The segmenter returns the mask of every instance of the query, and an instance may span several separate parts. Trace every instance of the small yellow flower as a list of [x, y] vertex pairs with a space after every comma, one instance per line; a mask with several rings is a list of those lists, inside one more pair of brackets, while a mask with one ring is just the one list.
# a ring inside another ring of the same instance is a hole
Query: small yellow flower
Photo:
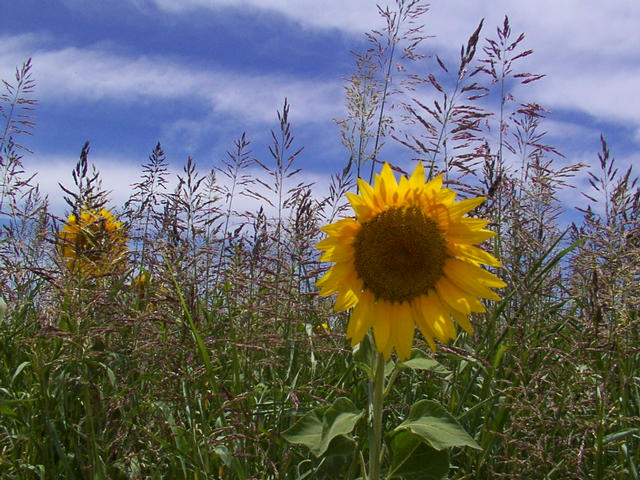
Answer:
[[140, 291], [144, 292], [145, 289], [150, 280], [150, 277], [148, 273], [144, 271], [142, 271], [131, 280], [132, 286], [136, 291]]
[[477, 297], [498, 301], [500, 297], [490, 289], [507, 286], [504, 282], [478, 265], [501, 266], [495, 257], [473, 245], [492, 237], [495, 233], [485, 229], [488, 221], [465, 216], [485, 200], [481, 197], [455, 202], [455, 192], [442, 186], [442, 174], [426, 183], [424, 168], [419, 163], [409, 180], [403, 176], [398, 184], [389, 165], [385, 163], [373, 186], [358, 178], [359, 194], [346, 194], [357, 217], [343, 219], [322, 228], [329, 236], [317, 244], [317, 248], [324, 251], [319, 260], [335, 263], [318, 282], [322, 296], [338, 292], [334, 310], [341, 311], [353, 308], [347, 330], [353, 346], [359, 343], [372, 327], [377, 348], [388, 361], [394, 348], [400, 361], [409, 358], [416, 324], [434, 352], [436, 339], [443, 343], [456, 336], [452, 318], [467, 332], [473, 331], [468, 316], [473, 312], [485, 312], [485, 306]]
[[128, 240], [122, 224], [107, 209], [103, 208], [99, 211], [88, 209], [81, 211], [79, 217], [73, 214], [69, 215], [67, 221], [60, 230], [57, 248], [67, 267], [70, 271], [84, 275], [99, 275], [113, 272], [123, 267], [123, 261], [128, 250], [126, 244]]
[[146, 269], [142, 269], [137, 275], [132, 278], [131, 283], [131, 289], [136, 295], [139, 300], [144, 300], [147, 296], [148, 292], [148, 288], [150, 284], [151, 280], [151, 276]]

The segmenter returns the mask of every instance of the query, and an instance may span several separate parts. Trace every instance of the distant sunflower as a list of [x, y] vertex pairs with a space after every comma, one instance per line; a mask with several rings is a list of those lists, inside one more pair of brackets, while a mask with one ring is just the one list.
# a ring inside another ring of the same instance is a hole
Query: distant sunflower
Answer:
[[375, 176], [374, 187], [358, 178], [359, 194], [346, 193], [357, 218], [343, 219], [321, 228], [329, 236], [317, 244], [317, 248], [324, 251], [319, 260], [335, 263], [318, 282], [323, 297], [336, 292], [335, 312], [353, 308], [347, 330], [347, 336], [355, 346], [372, 327], [377, 348], [388, 360], [394, 348], [400, 360], [409, 359], [416, 324], [434, 352], [436, 339], [443, 343], [456, 337], [452, 318], [467, 332], [473, 331], [468, 316], [473, 312], [485, 312], [485, 306], [477, 297], [498, 301], [500, 297], [489, 288], [505, 287], [505, 283], [478, 265], [501, 266], [493, 256], [473, 245], [492, 237], [495, 233], [483, 228], [488, 224], [487, 220], [471, 218], [465, 215], [486, 200], [482, 197], [455, 202], [456, 192], [442, 186], [442, 174], [425, 184], [425, 169], [419, 163], [409, 180], [403, 176], [398, 184], [389, 165], [385, 162], [380, 175]]
[[126, 244], [128, 240], [125, 231], [121, 222], [116, 220], [112, 213], [103, 207], [101, 210], [84, 209], [79, 216], [71, 214], [59, 232], [58, 250], [66, 265], [70, 271], [87, 275], [97, 275], [106, 274], [117, 270], [123, 266], [123, 261], [128, 250]]

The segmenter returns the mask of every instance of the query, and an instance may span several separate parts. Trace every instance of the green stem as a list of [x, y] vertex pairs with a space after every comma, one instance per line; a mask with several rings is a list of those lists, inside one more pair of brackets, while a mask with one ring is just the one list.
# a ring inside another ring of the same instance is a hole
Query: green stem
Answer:
[[387, 397], [390, 392], [395, 381], [395, 380], [400, 372], [399, 362], [398, 364], [396, 364], [388, 380], [383, 392], [383, 399]]
[[380, 480], [382, 436], [382, 427], [384, 379], [385, 362], [382, 353], [376, 352], [376, 361], [371, 410], [372, 414], [372, 427], [370, 431], [369, 466], [369, 480]]
[[366, 470], [366, 466], [362, 450], [359, 450], [359, 459], [362, 477], [363, 480], [369, 480], [367, 474]]

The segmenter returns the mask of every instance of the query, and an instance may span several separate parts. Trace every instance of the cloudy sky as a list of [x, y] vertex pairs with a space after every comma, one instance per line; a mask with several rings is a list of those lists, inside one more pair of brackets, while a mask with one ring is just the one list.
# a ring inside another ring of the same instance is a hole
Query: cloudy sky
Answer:
[[[269, 163], [267, 146], [285, 97], [289, 100], [295, 145], [305, 148], [298, 161], [308, 179], [326, 189], [328, 174], [339, 171], [348, 157], [333, 119], [345, 116], [343, 82], [354, 71], [352, 51], [368, 47], [363, 33], [383, 25], [372, 0], [53, 0], [21, 0], [4, 9], [0, 21], [0, 78], [12, 80], [16, 66], [31, 56], [38, 102], [33, 136], [22, 140], [34, 151], [23, 158], [26, 170], [34, 172], [55, 209], [63, 207], [57, 181], [71, 186], [71, 171], [85, 140], [91, 140], [90, 160], [97, 165], [116, 205], [124, 200], [154, 145], [159, 141], [177, 172], [190, 154], [204, 173], [217, 164], [244, 131], [252, 142], [253, 155]], [[546, 140], [566, 155], [559, 163], [596, 162], [600, 132], [605, 134], [617, 159], [625, 166], [634, 160], [640, 140], [640, 28], [640, 3], [635, 0], [532, 0], [506, 1], [434, 0], [423, 20], [429, 38], [423, 43], [422, 52], [433, 57], [419, 66], [419, 73], [438, 72], [433, 58], [436, 54], [452, 67], [456, 62], [462, 45], [484, 17], [481, 46], [508, 14], [514, 35], [525, 32], [524, 48], [535, 50], [521, 65], [522, 70], [546, 74], [545, 79], [513, 92], [523, 101], [539, 102], [551, 112], [544, 126], [549, 132]], [[408, 163], [412, 153], [395, 145], [387, 151], [399, 164]], [[578, 191], [584, 187], [585, 178], [577, 178]], [[578, 197], [572, 193], [565, 195], [568, 202]]]

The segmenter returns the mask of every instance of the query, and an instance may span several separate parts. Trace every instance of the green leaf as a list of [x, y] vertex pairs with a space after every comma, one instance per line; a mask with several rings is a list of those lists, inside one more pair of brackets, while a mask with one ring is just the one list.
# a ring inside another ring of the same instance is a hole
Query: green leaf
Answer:
[[604, 444], [606, 444], [617, 441], [630, 435], [640, 433], [640, 428], [629, 428], [631, 429], [622, 430], [608, 435], [604, 437]]
[[385, 378], [389, 376], [393, 371], [395, 367], [396, 366], [394, 361], [392, 360], [387, 361], [389, 362], [385, 362], [384, 371], [384, 376]]
[[494, 369], [497, 369], [501, 362], [504, 354], [509, 347], [508, 345], [501, 343], [500, 343], [497, 349], [496, 353], [494, 357], [493, 364]]
[[6, 416], [10, 417], [17, 418], [17, 414], [14, 410], [9, 407], [4, 405], [0, 405], [0, 416]]
[[11, 385], [24, 369], [26, 367], [30, 365], [32, 363], [29, 361], [24, 361], [17, 367], [11, 379], [10, 384]]
[[446, 480], [449, 469], [449, 456], [446, 450], [439, 451], [426, 445], [421, 438], [407, 431], [398, 431], [393, 437], [390, 443], [390, 447], [392, 455], [392, 461], [389, 473], [387, 478], [391, 479], [400, 478], [406, 480]]
[[475, 441], [460, 425], [455, 418], [444, 409], [439, 403], [429, 400], [421, 400], [414, 404], [411, 408], [408, 418], [397, 427], [394, 431], [398, 432], [403, 430], [407, 430], [421, 438], [423, 441], [436, 450], [440, 450], [451, 447], [457, 447], [468, 446], [477, 449], [482, 449]]
[[222, 445], [221, 445], [214, 447], [214, 451], [223, 463], [224, 465], [228, 467], [231, 465], [233, 457], [226, 446]]
[[400, 365], [405, 368], [409, 368], [415, 370], [426, 370], [441, 374], [449, 374], [450, 372], [441, 364], [434, 359], [429, 357], [423, 352], [417, 349], [413, 349], [411, 353], [411, 358], [401, 363]]
[[364, 414], [363, 410], [358, 410], [348, 398], [340, 397], [329, 407], [319, 407], [306, 414], [290, 428], [281, 434], [289, 443], [306, 445], [317, 458], [325, 453], [332, 439], [340, 435], [349, 436], [356, 424]]
[[332, 440], [324, 456], [323, 462], [320, 470], [323, 474], [323, 478], [336, 479], [341, 480], [345, 478], [345, 471], [352, 463], [354, 459], [356, 451], [356, 444], [354, 440], [341, 434]]
[[226, 446], [222, 445], [214, 447], [214, 451], [218, 457], [226, 467], [236, 474], [238, 479], [246, 479], [247, 476], [241, 463], [236, 456], [233, 455]]
[[362, 341], [353, 348], [353, 356], [356, 367], [365, 372], [370, 379], [373, 379], [374, 375], [371, 367], [375, 353], [375, 348], [374, 341], [370, 333], [364, 336]]

